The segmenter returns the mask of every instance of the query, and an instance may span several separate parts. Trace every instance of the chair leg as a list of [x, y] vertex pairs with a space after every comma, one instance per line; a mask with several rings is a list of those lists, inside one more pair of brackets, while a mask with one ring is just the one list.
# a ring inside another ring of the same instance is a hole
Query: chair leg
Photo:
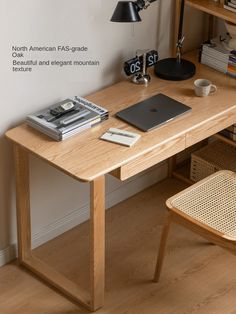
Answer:
[[154, 282], [158, 282], [159, 280], [162, 267], [164, 259], [166, 244], [169, 231], [171, 220], [171, 214], [169, 214], [166, 221], [162, 232], [160, 244], [158, 256], [157, 261], [154, 278], [153, 280]]

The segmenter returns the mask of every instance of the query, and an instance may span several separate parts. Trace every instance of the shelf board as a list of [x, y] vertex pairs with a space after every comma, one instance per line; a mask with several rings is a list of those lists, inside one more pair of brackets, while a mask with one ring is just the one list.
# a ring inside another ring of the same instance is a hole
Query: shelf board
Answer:
[[233, 146], [236, 147], [236, 141], [234, 141], [218, 133], [214, 135], [214, 137], [220, 140]]
[[173, 171], [172, 176], [176, 178], [189, 185], [191, 185], [195, 183], [189, 178], [190, 170], [190, 160], [187, 162], [185, 162], [179, 165], [177, 165], [176, 169]]
[[223, 8], [223, 4], [217, 3], [212, 0], [186, 0], [186, 4], [192, 7], [197, 9], [215, 16], [228, 21], [233, 22], [231, 23], [236, 23], [236, 13], [235, 13]]

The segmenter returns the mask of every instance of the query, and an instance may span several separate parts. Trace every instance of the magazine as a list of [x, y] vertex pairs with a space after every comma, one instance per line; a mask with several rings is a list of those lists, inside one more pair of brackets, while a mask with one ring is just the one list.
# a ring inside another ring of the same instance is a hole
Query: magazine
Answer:
[[39, 111], [33, 114], [28, 115], [26, 119], [27, 124], [45, 134], [58, 141], [65, 139], [71, 136], [95, 125], [103, 121], [104, 120], [108, 119], [108, 111], [105, 109], [81, 97], [76, 96], [74, 99], [66, 99], [45, 109]]

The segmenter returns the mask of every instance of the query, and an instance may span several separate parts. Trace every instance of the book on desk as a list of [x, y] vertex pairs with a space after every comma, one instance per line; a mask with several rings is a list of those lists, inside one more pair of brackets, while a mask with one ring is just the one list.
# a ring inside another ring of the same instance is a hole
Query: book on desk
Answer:
[[33, 114], [28, 115], [26, 119], [27, 124], [41, 132], [47, 135], [55, 140], [59, 141], [63, 140], [83, 131], [107, 119], [108, 119], [109, 114], [107, 110], [81, 97], [76, 96], [74, 99], [67, 99], [51, 106], [45, 109], [39, 111]]
[[[26, 120], [27, 124], [56, 140], [60, 141], [91, 127], [107, 119], [108, 119], [108, 111], [105, 109], [97, 105], [92, 103], [81, 97], [75, 97], [73, 100], [67, 99], [35, 113], [27, 116]], [[139, 129], [143, 131], [149, 131], [166, 123], [176, 118], [185, 113], [191, 111], [191, 108], [163, 94], [158, 94], [116, 113], [116, 116]], [[113, 133], [108, 130], [101, 138], [101, 139], [114, 142], [128, 146], [132, 146], [140, 136], [134, 133], [135, 137], [131, 141], [131, 134], [121, 136], [120, 134], [115, 136]]]

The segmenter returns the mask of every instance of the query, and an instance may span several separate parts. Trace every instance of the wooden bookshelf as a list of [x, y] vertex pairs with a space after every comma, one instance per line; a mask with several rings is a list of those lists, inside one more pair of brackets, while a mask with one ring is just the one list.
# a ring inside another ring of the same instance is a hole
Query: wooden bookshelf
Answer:
[[[183, 162], [182, 162], [176, 166], [172, 173], [172, 176], [176, 178], [189, 185], [191, 185], [195, 183], [195, 182], [190, 179], [190, 173], [191, 163], [191, 159], [188, 160]], [[236, 147], [236, 142], [218, 133], [217, 133], [212, 136], [218, 139], [222, 141], [235, 147]]]
[[220, 18], [227, 21], [234, 23], [236, 23], [236, 13], [230, 11], [223, 8], [223, 4], [216, 2], [213, 0], [186, 0], [186, 5], [188, 5], [194, 8], [212, 15]]
[[[212, 38], [212, 35], [214, 35], [214, 31], [215, 25], [214, 17], [217, 17], [223, 20], [236, 24], [236, 13], [233, 12], [223, 8], [223, 0], [221, 0], [217, 2], [213, 0], [185, 0], [185, 6], [189, 6], [195, 9], [206, 13], [209, 14], [208, 23], [206, 23], [206, 26], [208, 30], [208, 39]], [[173, 38], [173, 57], [175, 57], [177, 52], [176, 48], [176, 44], [178, 39], [178, 34], [179, 22], [180, 14], [181, 0], [176, 0], [175, 7], [175, 26], [174, 28], [175, 30]]]
[[[217, 17], [222, 19], [236, 24], [236, 13], [232, 12], [228, 10], [223, 8], [222, 0], [218, 2], [211, 0], [185, 0], [185, 5], [192, 7], [198, 10], [210, 14], [209, 18], [213, 17]], [[172, 172], [173, 177], [177, 178], [184, 182], [188, 184], [192, 184], [194, 183], [190, 178], [190, 162], [178, 164]], [[179, 14], [180, 10], [181, 0], [176, 0], [175, 23], [175, 36], [173, 44], [174, 48], [173, 53], [174, 57], [176, 54], [176, 47], [175, 42], [176, 44], [178, 36]], [[215, 134], [214, 137], [231, 145], [236, 147], [236, 142], [223, 136], [219, 134]], [[214, 26], [214, 22], [212, 20], [208, 24], [212, 24], [212, 28]], [[210, 31], [210, 26], [209, 29]]]
[[236, 147], [236, 141], [231, 140], [231, 139], [224, 136], [218, 133], [213, 136], [220, 140], [235, 147]]

